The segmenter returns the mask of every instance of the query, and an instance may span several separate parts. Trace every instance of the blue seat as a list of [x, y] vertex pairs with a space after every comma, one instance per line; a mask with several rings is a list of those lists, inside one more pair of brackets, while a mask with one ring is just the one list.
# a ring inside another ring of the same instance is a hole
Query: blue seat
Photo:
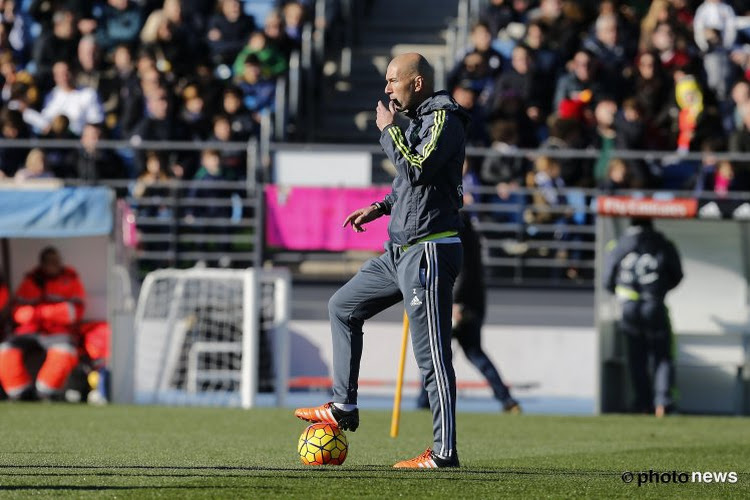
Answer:
[[244, 13], [253, 16], [258, 27], [262, 27], [267, 16], [274, 9], [275, 5], [274, 0], [244, 0], [242, 3]]

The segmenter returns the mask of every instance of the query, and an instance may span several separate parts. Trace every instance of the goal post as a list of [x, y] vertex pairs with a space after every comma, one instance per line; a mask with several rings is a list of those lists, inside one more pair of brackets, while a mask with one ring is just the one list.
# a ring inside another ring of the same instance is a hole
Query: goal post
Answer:
[[254, 407], [258, 391], [273, 388], [276, 405], [283, 405], [288, 387], [289, 357], [290, 276], [286, 269], [261, 270], [251, 269], [240, 270], [193, 268], [184, 270], [164, 269], [149, 273], [144, 280], [135, 313], [134, 399], [136, 403], [151, 404], [236, 406], [246, 408]]

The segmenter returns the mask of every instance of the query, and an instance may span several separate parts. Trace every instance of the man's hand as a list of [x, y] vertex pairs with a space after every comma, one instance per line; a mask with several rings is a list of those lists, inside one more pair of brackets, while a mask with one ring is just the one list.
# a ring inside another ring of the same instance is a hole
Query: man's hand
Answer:
[[357, 210], [348, 215], [343, 224], [342, 227], [346, 227], [349, 223], [351, 225], [355, 232], [364, 232], [365, 228], [362, 226], [378, 218], [383, 215], [377, 207], [371, 204], [370, 206], [363, 208]]
[[397, 111], [394, 101], [390, 101], [388, 108], [379, 100], [376, 109], [376, 124], [381, 132], [389, 125], [394, 123], [394, 118]]

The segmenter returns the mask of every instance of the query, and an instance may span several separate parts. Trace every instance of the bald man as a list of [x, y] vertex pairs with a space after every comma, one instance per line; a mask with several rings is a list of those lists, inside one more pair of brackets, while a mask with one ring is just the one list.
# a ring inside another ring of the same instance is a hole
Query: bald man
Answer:
[[[363, 322], [403, 299], [410, 322], [413, 350], [427, 389], [433, 420], [433, 446], [417, 457], [394, 464], [400, 468], [429, 468], [458, 467], [455, 426], [455, 377], [452, 364], [451, 341], [452, 289], [462, 261], [462, 248], [458, 233], [461, 223], [459, 211], [462, 205], [461, 173], [465, 155], [465, 134], [469, 119], [467, 113], [444, 91], [434, 92], [434, 71], [422, 55], [411, 53], [395, 57], [387, 67], [385, 92], [389, 99], [388, 107], [378, 101], [376, 123], [381, 131], [380, 144], [397, 170], [391, 193], [381, 200], [351, 213], [342, 224], [358, 232], [365, 231], [365, 225], [381, 216], [390, 215], [385, 253], [366, 262], [358, 273], [329, 300], [329, 308], [333, 340], [333, 401], [316, 408], [300, 408], [294, 415], [311, 422], [327, 422], [353, 432], [359, 425], [357, 402], [358, 379], [363, 343]], [[393, 122], [398, 111], [411, 119], [405, 132]]]

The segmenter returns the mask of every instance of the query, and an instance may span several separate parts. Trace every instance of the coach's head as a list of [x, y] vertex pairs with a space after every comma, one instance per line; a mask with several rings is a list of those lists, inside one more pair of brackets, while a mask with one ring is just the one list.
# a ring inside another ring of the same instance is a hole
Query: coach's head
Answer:
[[395, 57], [387, 67], [385, 92], [389, 97], [390, 101], [394, 104], [397, 111], [410, 115], [414, 113], [421, 103], [434, 93], [434, 73], [433, 69], [424, 57], [417, 53], [408, 53]]

